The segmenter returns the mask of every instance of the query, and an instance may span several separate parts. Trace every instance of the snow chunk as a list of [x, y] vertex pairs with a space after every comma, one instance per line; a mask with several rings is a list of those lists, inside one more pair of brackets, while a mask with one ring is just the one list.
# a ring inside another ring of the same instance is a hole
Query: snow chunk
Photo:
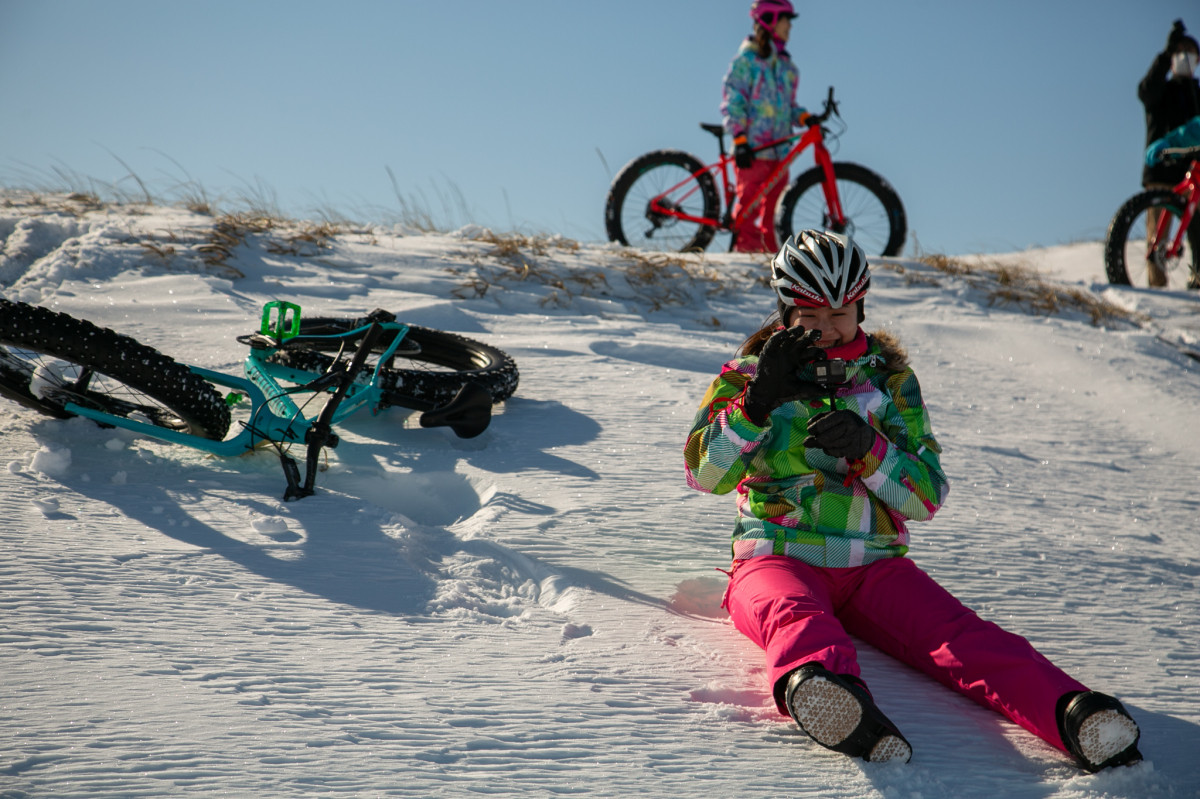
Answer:
[[64, 475], [70, 466], [72, 459], [70, 450], [65, 448], [61, 449], [52, 449], [44, 445], [33, 457], [30, 465], [32, 469], [52, 477], [58, 477]]
[[80, 376], [82, 367], [65, 361], [56, 361], [48, 363], [43, 363], [38, 366], [31, 377], [29, 386], [30, 392], [39, 399], [45, 399], [52, 390], [64, 384], [77, 381]]
[[31, 504], [41, 512], [44, 516], [49, 517], [55, 514], [59, 511], [59, 500], [54, 497], [43, 497], [31, 500]]
[[251, 523], [252, 528], [259, 533], [267, 534], [288, 532], [289, 530], [286, 519], [278, 516], [255, 518]]

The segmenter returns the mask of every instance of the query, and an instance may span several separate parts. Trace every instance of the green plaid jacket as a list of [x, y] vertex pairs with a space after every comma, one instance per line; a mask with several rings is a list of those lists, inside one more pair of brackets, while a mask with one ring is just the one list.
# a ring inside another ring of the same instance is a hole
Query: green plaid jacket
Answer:
[[756, 373], [758, 358], [752, 355], [729, 362], [708, 389], [697, 414], [685, 448], [687, 484], [699, 490], [723, 495], [736, 489], [738, 517], [733, 534], [733, 557], [739, 559], [765, 555], [786, 555], [820, 567], [849, 567], [906, 554], [909, 546], [905, 520], [924, 520], [933, 516], [948, 494], [948, 483], [939, 463], [940, 448], [933, 436], [917, 379], [910, 366], [887, 368], [888, 359], [875, 335], [869, 337], [865, 354], [847, 363], [848, 383], [837, 391], [837, 404], [866, 418], [878, 433], [874, 447], [863, 459], [851, 462], [803, 446], [808, 419], [829, 408], [829, 400], [787, 403], [772, 412], [761, 428], [746, 418], [740, 404], [744, 388]]

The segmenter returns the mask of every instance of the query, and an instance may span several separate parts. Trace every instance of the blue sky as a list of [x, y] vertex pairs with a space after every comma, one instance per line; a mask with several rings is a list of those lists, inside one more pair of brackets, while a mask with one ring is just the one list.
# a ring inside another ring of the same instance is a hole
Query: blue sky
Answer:
[[[449, 227], [472, 221], [502, 230], [558, 233], [588, 242], [603, 239], [603, 203], [611, 177], [627, 160], [652, 149], [678, 147], [711, 161], [716, 143], [697, 124], [717, 120], [721, 80], [736, 47], [749, 30], [748, 3], [737, 0], [561, 0], [344, 2], [163, 2], [159, 0], [0, 0], [0, 181], [7, 185], [54, 182], [56, 172], [136, 190], [122, 161], [157, 193], [191, 180], [215, 198], [266, 197], [288, 214], [304, 216], [331, 210], [368, 222], [400, 211], [389, 168], [403, 195]], [[892, 181], [907, 207], [911, 232], [926, 253], [998, 252], [1102, 238], [1116, 207], [1139, 188], [1145, 124], [1135, 88], [1177, 17], [1200, 30], [1196, 0], [1008, 0], [982, 3], [957, 0], [795, 0], [800, 13], [790, 47], [801, 72], [800, 99], [816, 107], [830, 85], [836, 86], [847, 128], [835, 157], [868, 165]]]

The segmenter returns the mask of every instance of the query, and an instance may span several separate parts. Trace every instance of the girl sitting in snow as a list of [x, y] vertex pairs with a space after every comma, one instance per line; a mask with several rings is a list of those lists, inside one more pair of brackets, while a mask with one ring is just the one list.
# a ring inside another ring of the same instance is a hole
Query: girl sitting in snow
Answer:
[[[740, 357], [727, 364], [705, 394], [685, 448], [688, 485], [712, 493], [738, 492], [738, 515], [733, 534], [733, 568], [724, 603], [736, 628], [765, 651], [771, 688], [777, 707], [823, 747], [871, 761], [909, 761], [912, 748], [896, 726], [880, 711], [862, 679], [850, 633], [1004, 716], [1072, 756], [1088, 771], [1140, 761], [1138, 727], [1117, 699], [1092, 691], [1053, 665], [1024, 639], [978, 617], [908, 559], [906, 520], [928, 520], [944, 501], [948, 487], [917, 380], [899, 343], [885, 332], [868, 335], [860, 328], [870, 279], [867, 261], [859, 246], [834, 234], [805, 230], [787, 241], [772, 262], [772, 284], [778, 297], [778, 315], [742, 345]], [[817, 381], [837, 359], [844, 359], [845, 379]]]

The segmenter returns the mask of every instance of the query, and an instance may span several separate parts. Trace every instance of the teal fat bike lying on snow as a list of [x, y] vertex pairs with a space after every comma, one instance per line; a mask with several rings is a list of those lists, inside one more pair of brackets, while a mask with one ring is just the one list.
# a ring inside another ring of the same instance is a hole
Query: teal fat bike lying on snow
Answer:
[[[374, 412], [397, 406], [421, 412], [422, 427], [449, 426], [460, 438], [480, 435], [490, 422], [492, 404], [506, 399], [514, 393], [519, 377], [515, 361], [503, 351], [460, 335], [397, 322], [394, 314], [379, 310], [359, 319], [318, 318], [302, 319], [300, 307], [283, 301], [265, 304], [260, 329], [237, 340], [249, 347], [242, 378], [183, 364], [125, 335], [43, 307], [0, 299], [0, 394], [34, 410], [57, 418], [84, 417], [99, 423], [223, 456], [236, 456], [265, 445], [276, 448], [287, 480], [285, 501], [312, 495], [322, 449], [339, 445], [334, 425], [366, 406]], [[304, 477], [288, 450], [297, 444], [306, 447]], [[239, 431], [227, 438], [236, 414]], [[216, 387], [232, 389], [224, 395]]]

